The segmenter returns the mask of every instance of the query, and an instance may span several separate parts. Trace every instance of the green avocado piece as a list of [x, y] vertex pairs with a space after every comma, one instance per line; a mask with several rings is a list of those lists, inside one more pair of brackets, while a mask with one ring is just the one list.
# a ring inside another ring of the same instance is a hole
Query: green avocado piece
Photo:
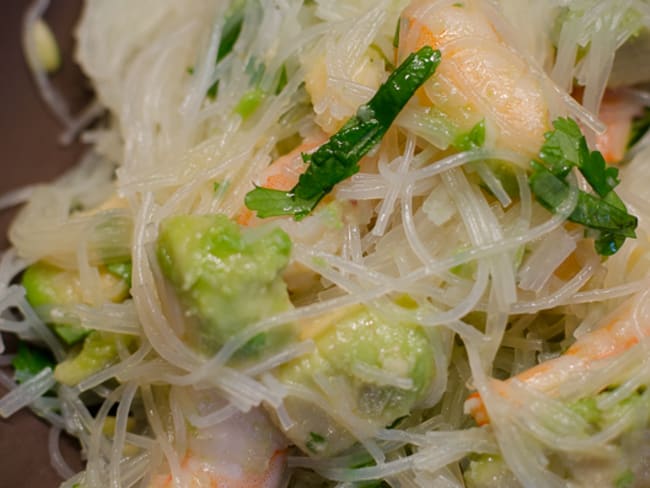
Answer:
[[29, 266], [23, 275], [22, 284], [25, 287], [27, 299], [33, 307], [56, 304], [79, 302], [78, 287], [78, 283], [75, 283], [75, 275], [69, 272], [43, 262], [38, 262]]
[[503, 486], [516, 486], [518, 483], [514, 475], [508, 468], [505, 462], [500, 456], [484, 454], [482, 455], [476, 455], [470, 462], [467, 470], [463, 473], [467, 488], [487, 488]]
[[122, 341], [124, 346], [129, 347], [136, 339], [132, 336], [99, 331], [95, 330], [90, 332], [85, 339], [82, 347], [78, 354], [72, 356], [57, 365], [54, 372], [55, 379], [61, 383], [70, 386], [74, 386], [89, 376], [100, 371], [114, 363], [119, 359], [118, 350], [118, 341]]
[[[214, 353], [231, 337], [245, 327], [263, 318], [287, 310], [291, 305], [281, 273], [288, 264], [291, 250], [291, 242], [287, 234], [280, 229], [264, 227], [244, 229], [224, 215], [178, 216], [169, 218], [161, 223], [157, 247], [157, 257], [163, 273], [173, 286], [184, 308], [186, 316], [194, 327], [189, 327], [188, 340], [198, 349], [208, 354]], [[280, 328], [254, 337], [238, 354], [246, 356], [258, 353], [285, 339], [291, 332], [286, 328]]]
[[[48, 305], [80, 303], [78, 276], [73, 273], [42, 262], [37, 262], [27, 268], [22, 278], [22, 284], [26, 291], [26, 297], [28, 301], [35, 309]], [[53, 323], [53, 329], [64, 342], [69, 345], [75, 344], [87, 336], [89, 331], [84, 328], [63, 323]]]
[[106, 268], [107, 272], [123, 280], [127, 284], [128, 288], [131, 288], [132, 282], [132, 264], [130, 260], [126, 261], [122, 261], [106, 264]]
[[[350, 394], [348, 401], [356, 415], [379, 428], [392, 424], [397, 419], [409, 414], [424, 397], [435, 374], [435, 366], [428, 337], [421, 328], [410, 324], [390, 321], [364, 307], [358, 306], [342, 317], [336, 319], [313, 338], [316, 346], [315, 351], [278, 368], [278, 377], [283, 383], [303, 385], [318, 391], [319, 387], [313, 379], [318, 376], [338, 384], [343, 383]], [[350, 447], [352, 440], [324, 409], [335, 408], [340, 399], [332, 398], [332, 405], [322, 406], [307, 405], [303, 402], [288, 398], [285, 404], [295, 425], [286, 435], [309, 454], [329, 456]], [[413, 384], [409, 387], [402, 387], [398, 384], [382, 384], [366, 370], [380, 374], [383, 370], [387, 376], [397, 377]], [[324, 440], [318, 444], [318, 450], [314, 449], [314, 433]]]

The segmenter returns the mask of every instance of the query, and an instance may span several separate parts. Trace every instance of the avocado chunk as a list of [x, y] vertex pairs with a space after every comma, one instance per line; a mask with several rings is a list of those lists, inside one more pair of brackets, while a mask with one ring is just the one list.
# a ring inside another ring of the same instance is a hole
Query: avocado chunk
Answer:
[[[314, 351], [278, 368], [278, 377], [284, 384], [304, 386], [324, 394], [329, 400], [328, 405], [315, 405], [290, 395], [285, 401], [285, 407], [295, 424], [286, 433], [293, 442], [306, 452], [315, 456], [330, 456], [350, 447], [354, 441], [345, 428], [337, 423], [335, 416], [345, 414], [343, 410], [336, 412], [343, 400], [356, 416], [376, 428], [388, 426], [397, 419], [409, 414], [425, 396], [436, 371], [428, 337], [420, 327], [410, 324], [391, 321], [364, 307], [358, 306], [332, 316], [330, 322], [324, 325], [321, 320], [313, 339], [316, 347]], [[335, 395], [331, 396], [319, 386], [318, 380], [334, 385]]]
[[[38, 262], [26, 269], [22, 279], [22, 283], [26, 291], [26, 298], [35, 309], [49, 305], [74, 303], [80, 301], [78, 290], [78, 281], [72, 273], [60, 269], [43, 262]], [[88, 333], [86, 329], [63, 323], [53, 323], [52, 326], [57, 334], [66, 344], [71, 345], [76, 343], [83, 339]]]
[[[289, 260], [291, 249], [291, 242], [287, 234], [280, 229], [264, 227], [243, 229], [224, 215], [174, 216], [161, 222], [157, 248], [157, 256], [162, 272], [172, 285], [183, 307], [188, 323], [186, 341], [205, 354], [213, 354], [230, 338], [245, 327], [269, 316], [285, 311], [291, 306], [286, 287], [281, 275]], [[256, 354], [284, 341], [290, 333], [285, 327], [254, 336], [237, 354], [247, 356]]]
[[[42, 311], [46, 306], [68, 305], [84, 303], [79, 274], [74, 271], [61, 269], [40, 260], [27, 268], [22, 278], [22, 284], [25, 288], [27, 300], [39, 315], [43, 316]], [[130, 285], [121, 278], [109, 272], [102, 267], [99, 273], [106, 301], [120, 302], [128, 296], [128, 289]], [[89, 330], [82, 327], [61, 322], [51, 321], [50, 325], [61, 339], [68, 345], [72, 345], [80, 341], [89, 334]]]
[[55, 379], [61, 383], [70, 386], [74, 386], [89, 376], [102, 370], [119, 360], [118, 349], [118, 341], [122, 341], [123, 346], [128, 347], [135, 342], [135, 338], [131, 336], [99, 331], [95, 330], [90, 332], [84, 340], [82, 348], [76, 355], [72, 355], [62, 362], [57, 365], [54, 372]]
[[520, 485], [513, 473], [508, 468], [507, 464], [500, 456], [484, 454], [475, 456], [470, 462], [467, 470], [463, 473], [466, 485], [469, 488], [511, 487]]

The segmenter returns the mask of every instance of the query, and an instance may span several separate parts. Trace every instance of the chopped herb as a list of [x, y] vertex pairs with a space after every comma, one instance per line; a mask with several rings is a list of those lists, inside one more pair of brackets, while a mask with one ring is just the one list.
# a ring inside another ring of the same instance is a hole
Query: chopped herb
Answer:
[[[360, 481], [353, 484], [354, 488], [390, 488], [389, 484], [382, 480], [369, 480], [367, 481]], [[368, 467], [376, 466], [375, 461], [371, 459], [367, 459], [360, 462], [355, 463], [349, 467], [352, 469], [358, 469]]]
[[396, 24], [395, 31], [392, 44], [394, 48], [398, 48], [399, 44], [400, 36], [401, 18], [398, 18], [398, 20]]
[[257, 211], [258, 216], [262, 218], [279, 215], [293, 214], [297, 221], [310, 213], [322, 198], [338, 183], [358, 172], [360, 159], [379, 143], [397, 115], [419, 87], [433, 74], [440, 61], [440, 52], [426, 45], [416, 53], [412, 53], [389, 77], [369, 102], [359, 108], [356, 114], [345, 125], [314, 153], [302, 155], [304, 162], [310, 165], [300, 177], [297, 185], [288, 192], [266, 188], [257, 187], [246, 195], [245, 203], [249, 209]]
[[540, 203], [549, 210], [556, 212], [570, 193], [570, 188], [566, 178], [573, 167], [577, 167], [595, 192], [592, 194], [579, 190], [577, 204], [568, 219], [573, 222], [581, 224], [594, 232], [596, 251], [601, 255], [608, 256], [617, 252], [623, 244], [626, 238], [636, 238], [635, 230], [638, 222], [636, 217], [628, 213], [623, 202], [614, 191], [619, 182], [617, 169], [607, 166], [600, 152], [596, 151], [589, 151], [586, 140], [574, 120], [567, 118], [559, 118], [553, 122], [554, 130], [546, 134], [544, 143], [539, 154], [541, 161], [532, 162], [533, 172], [529, 180], [532, 191]]
[[223, 182], [215, 181], [213, 184], [213, 189], [215, 196], [215, 198], [222, 198], [223, 196], [227, 191], [231, 183], [227, 180]]
[[286, 66], [283, 64], [280, 70], [278, 81], [274, 92], [276, 96], [277, 95], [281, 92], [287, 84], [288, 82], [288, 76]]
[[266, 71], [266, 66], [264, 62], [258, 61], [256, 57], [252, 56], [249, 60], [246, 66], [244, 71], [249, 77], [249, 83], [253, 86], [257, 86], [261, 81]]
[[[637, 225], [637, 218], [616, 206], [597, 196], [578, 190], [578, 197], [576, 206], [567, 220], [583, 225], [588, 228], [599, 231], [596, 241], [596, 248], [600, 255], [612, 255], [619, 249], [626, 237], [637, 237], [634, 231]], [[533, 173], [529, 180], [530, 186], [538, 201], [547, 209], [556, 212], [569, 195], [570, 189], [568, 183], [554, 175], [542, 165], [534, 162], [533, 167]]]
[[390, 488], [389, 484], [382, 480], [372, 480], [370, 481], [366, 481], [358, 482], [354, 485], [355, 487], [356, 488]]
[[555, 130], [545, 133], [545, 141], [540, 150], [539, 156], [544, 163], [547, 169], [556, 176], [563, 178], [568, 175], [572, 167], [579, 165], [581, 148], [580, 147], [583, 136], [578, 126], [572, 119], [566, 118], [559, 118], [552, 122]]
[[287, 137], [278, 141], [275, 148], [279, 157], [289, 153], [296, 148], [301, 144], [303, 140], [299, 133], [295, 133]]
[[321, 452], [324, 448], [326, 443], [326, 439], [320, 434], [314, 432], [310, 432], [310, 440], [306, 442], [306, 446], [311, 452], [316, 453]]
[[231, 52], [240, 34], [244, 17], [244, 9], [246, 5], [246, 0], [236, 0], [233, 4], [226, 16], [220, 40], [216, 61], [218, 62]]
[[216, 97], [218, 93], [218, 88], [219, 80], [216, 80], [210, 87], [206, 93], [208, 97], [212, 99], [216, 98]]
[[125, 261], [107, 264], [106, 269], [109, 273], [123, 280], [130, 288], [132, 281], [132, 264], [130, 260], [129, 261]]
[[[408, 414], [403, 416], [399, 417], [392, 422], [392, 423], [385, 428], [389, 429], [394, 429], [398, 426], [401, 421], [407, 418], [408, 418]], [[405, 308], [417, 308], [417, 303], [407, 295], [406, 294], [403, 298], [402, 296], [402, 302], [397, 304], [403, 307], [402, 303], [409, 303], [408, 300], [409, 300], [416, 306], [404, 307]]]
[[453, 4], [452, 5], [452, 6], [460, 8], [463, 8], [464, 6], [465, 5], [461, 2], [457, 2]]
[[63, 324], [53, 324], [54, 330], [59, 337], [68, 345], [73, 345], [79, 342], [87, 336], [91, 331], [90, 329], [86, 329], [80, 326]]
[[571, 410], [579, 415], [588, 422], [593, 425], [598, 425], [602, 418], [602, 412], [598, 407], [596, 397], [585, 397], [587, 398], [582, 398], [568, 405]]
[[[218, 63], [231, 52], [240, 34], [244, 18], [244, 8], [246, 4], [246, 0], [236, 0], [226, 15], [221, 35], [216, 59], [216, 63]], [[207, 94], [209, 98], [215, 98], [218, 92], [219, 79], [209, 87]]]
[[[519, 195], [519, 186], [516, 174], [511, 163], [499, 160], [486, 160], [484, 163], [501, 185], [511, 199], [516, 199]], [[486, 185], [482, 184], [482, 187], [488, 191], [492, 192]]]
[[240, 115], [245, 120], [255, 112], [266, 96], [265, 92], [259, 88], [253, 88], [245, 93], [234, 108], [234, 112]]
[[193, 75], [195, 71], [194, 67], [192, 66], [190, 66], [186, 68], [186, 70], [189, 75]]
[[479, 122], [468, 132], [460, 134], [455, 138], [452, 144], [455, 148], [461, 151], [468, 151], [482, 147], [485, 141], [485, 121], [484, 119]]
[[635, 480], [635, 476], [634, 472], [629, 469], [627, 469], [616, 479], [615, 484], [615, 488], [631, 488], [634, 484]]
[[643, 137], [650, 129], [650, 107], [645, 107], [642, 115], [634, 119], [630, 130], [630, 134], [627, 146], [629, 148], [633, 146], [640, 141]]
[[579, 168], [585, 178], [594, 190], [600, 197], [605, 198], [611, 194], [615, 195], [612, 190], [619, 184], [618, 173], [618, 169], [614, 167], [608, 167], [602, 155], [599, 151], [594, 151], [590, 153], [586, 147], [586, 141], [581, 153], [581, 160]]
[[19, 342], [16, 354], [12, 360], [12, 365], [15, 371], [14, 376], [17, 383], [23, 383], [39, 373], [44, 369], [48, 367], [54, 369], [55, 364], [54, 360], [50, 354], [44, 350], [31, 346], [23, 341]]
[[563, 178], [568, 174], [572, 167], [578, 167], [581, 172], [597, 194], [603, 198], [612, 191], [619, 182], [618, 177], [618, 169], [614, 167], [607, 167], [605, 160], [599, 151], [590, 152], [585, 139], [575, 121], [569, 118], [558, 118], [553, 123], [555, 130], [545, 134], [545, 142], [540, 152], [540, 156], [547, 168], [555, 175]]
[[391, 62], [378, 45], [373, 43], [369, 47], [369, 49], [375, 52], [384, 62], [385, 67], [387, 70], [392, 72], [395, 68], [395, 65]]

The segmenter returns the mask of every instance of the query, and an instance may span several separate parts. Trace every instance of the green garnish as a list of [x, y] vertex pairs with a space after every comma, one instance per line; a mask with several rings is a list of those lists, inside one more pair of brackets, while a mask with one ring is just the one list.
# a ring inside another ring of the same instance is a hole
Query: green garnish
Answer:
[[12, 360], [12, 365], [15, 371], [14, 376], [17, 383], [21, 383], [28, 380], [39, 373], [44, 369], [48, 367], [54, 370], [55, 362], [49, 353], [41, 349], [33, 347], [22, 341], [19, 342], [16, 354]]
[[52, 326], [57, 335], [68, 345], [73, 345], [79, 342], [87, 336], [91, 331], [90, 329], [85, 329], [80, 326], [73, 325], [59, 324], [53, 324]]
[[274, 93], [277, 95], [282, 92], [282, 91], [287, 84], [288, 82], [288, 76], [286, 66], [283, 64], [280, 70], [280, 71]]
[[630, 132], [629, 140], [627, 146], [629, 148], [633, 146], [640, 141], [643, 136], [650, 130], [650, 107], [644, 107], [643, 114], [633, 120]]
[[245, 93], [234, 108], [234, 112], [238, 114], [245, 120], [253, 114], [262, 102], [266, 96], [265, 92], [259, 88], [253, 88]]
[[293, 214], [296, 221], [309, 214], [323, 197], [338, 183], [358, 172], [359, 168], [358, 161], [379, 142], [401, 110], [415, 92], [434, 72], [440, 61], [440, 52], [426, 45], [417, 52], [410, 55], [389, 77], [369, 102], [358, 109], [356, 114], [345, 125], [314, 153], [302, 155], [304, 162], [310, 165], [300, 177], [297, 185], [288, 192], [266, 188], [257, 187], [246, 195], [245, 202], [249, 209], [257, 211], [257, 215], [262, 218], [273, 216]]
[[396, 24], [395, 31], [392, 44], [394, 48], [398, 48], [399, 44], [400, 36], [401, 18], [398, 18], [398, 20]]
[[452, 144], [455, 148], [461, 151], [468, 151], [482, 147], [485, 141], [485, 120], [483, 119], [475, 125], [473, 127], [469, 132], [459, 134], [454, 140]]
[[[382, 480], [369, 480], [367, 481], [359, 481], [353, 484], [355, 488], [390, 488], [389, 484]], [[376, 466], [375, 460], [367, 459], [362, 461], [355, 463], [350, 466], [350, 469], [359, 469], [369, 467]]]
[[376, 53], [379, 58], [384, 61], [385, 68], [390, 72], [394, 71], [395, 66], [394, 65], [388, 58], [377, 44], [374, 43], [369, 46], [369, 50], [371, 50]]
[[111, 274], [117, 277], [122, 279], [130, 288], [132, 281], [132, 264], [130, 260], [120, 262], [110, 263], [106, 265], [106, 270]]
[[596, 194], [593, 194], [578, 190], [577, 205], [567, 219], [582, 225], [594, 232], [596, 250], [600, 255], [609, 256], [617, 252], [623, 244], [626, 238], [636, 238], [637, 218], [627, 212], [625, 205], [614, 191], [619, 182], [617, 169], [607, 166], [600, 152], [596, 151], [589, 152], [586, 140], [574, 120], [567, 118], [559, 118], [553, 122], [554, 130], [545, 134], [545, 141], [539, 153], [541, 161], [532, 161], [533, 172], [529, 181], [533, 193], [541, 205], [556, 213], [571, 191], [566, 178], [573, 167], [577, 167]]
[[[237, 0], [226, 15], [220, 39], [219, 47], [216, 58], [216, 63], [218, 63], [231, 52], [240, 34], [244, 18], [244, 9], [246, 2], [245, 0]], [[208, 88], [207, 95], [211, 98], [215, 98], [218, 92], [219, 79]]]
[[553, 123], [555, 130], [550, 132], [545, 135], [546, 140], [540, 151], [540, 157], [548, 169], [555, 175], [563, 178], [568, 174], [572, 167], [577, 167], [598, 195], [604, 198], [618, 185], [618, 169], [614, 167], [607, 167], [605, 160], [599, 151], [590, 152], [585, 139], [575, 121], [569, 118], [558, 118]]
[[615, 488], [631, 488], [634, 484], [635, 480], [635, 476], [634, 472], [628, 469], [621, 474], [615, 481]]
[[312, 453], [317, 453], [323, 450], [326, 440], [323, 436], [319, 434], [314, 432], [309, 432], [310, 440], [306, 442], [306, 446]]

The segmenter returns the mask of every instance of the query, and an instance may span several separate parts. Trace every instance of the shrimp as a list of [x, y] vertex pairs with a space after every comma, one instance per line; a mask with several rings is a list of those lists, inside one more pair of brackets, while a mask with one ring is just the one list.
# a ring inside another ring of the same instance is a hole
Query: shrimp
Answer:
[[[515, 379], [539, 391], [553, 396], [557, 395], [559, 387], [574, 379], [582, 376], [607, 364], [607, 360], [620, 355], [639, 343], [642, 338], [650, 337], [650, 323], [637, 319], [635, 311], [650, 304], [650, 295], [646, 292], [628, 300], [611, 315], [602, 327], [583, 335], [561, 356], [541, 363], [504, 382], [507, 383]], [[464, 411], [472, 416], [479, 425], [489, 424], [489, 417], [479, 394], [475, 391], [465, 402]]]
[[[182, 462], [180, 475], [183, 479], [183, 486], [189, 488], [278, 488], [284, 479], [287, 458], [286, 453], [287, 441], [275, 428], [261, 409], [255, 409], [245, 413], [240, 413], [212, 427], [200, 429], [191, 435], [188, 452]], [[151, 481], [149, 488], [170, 488], [174, 486], [171, 474], [157, 474]]]
[[540, 82], [522, 59], [505, 44], [477, 1], [471, 0], [460, 2], [449, 0], [413, 0], [402, 15], [399, 41], [398, 56], [402, 58], [427, 44], [442, 52], [442, 60], [435, 73], [418, 94], [420, 103], [426, 106], [432, 106], [441, 111], [458, 126], [459, 133], [468, 131], [481, 120], [485, 121], [488, 140], [492, 137], [496, 146], [533, 156], [543, 142], [544, 133], [549, 129], [549, 112]]
[[607, 128], [605, 132], [598, 135], [595, 144], [598, 149], [608, 163], [617, 163], [622, 161], [626, 151], [632, 126], [633, 119], [642, 114], [642, 106], [630, 98], [610, 90], [605, 93], [598, 116], [606, 124]]

